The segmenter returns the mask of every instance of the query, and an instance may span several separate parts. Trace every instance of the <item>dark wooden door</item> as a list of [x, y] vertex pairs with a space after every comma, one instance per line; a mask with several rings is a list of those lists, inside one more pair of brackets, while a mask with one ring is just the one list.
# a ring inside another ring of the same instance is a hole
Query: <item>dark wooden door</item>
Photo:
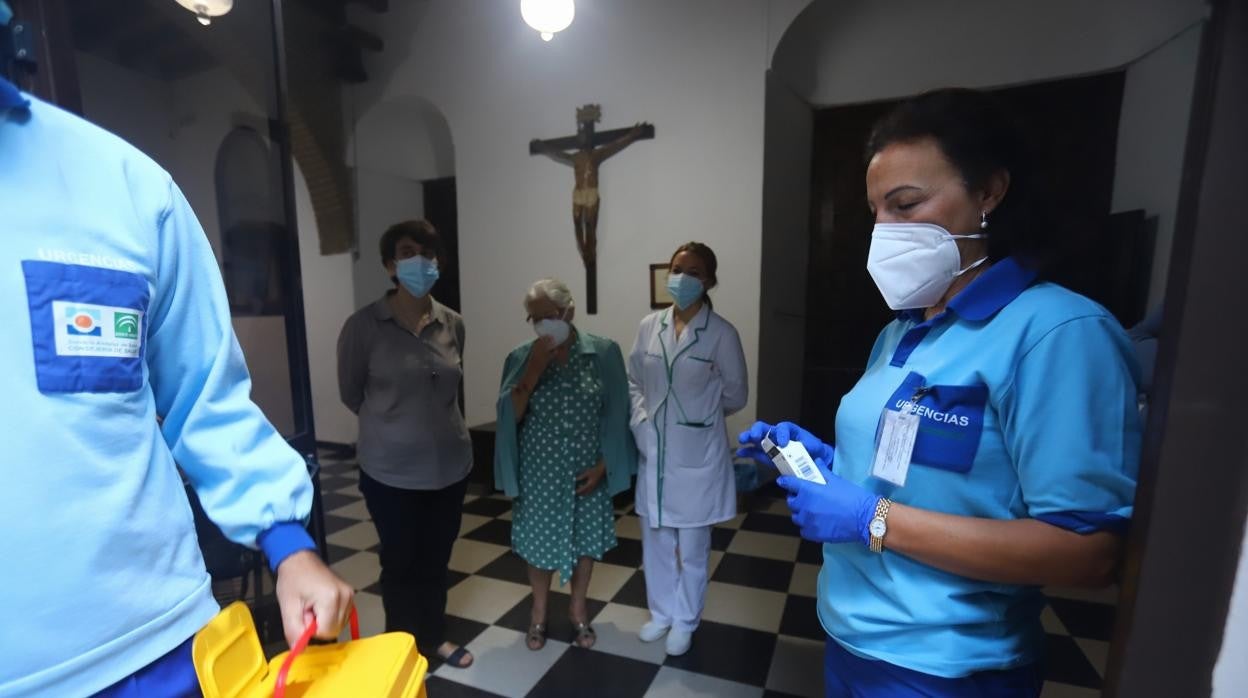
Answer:
[[440, 271], [440, 278], [433, 290], [433, 294], [440, 302], [457, 311], [461, 312], [460, 285], [460, 271], [458, 261], [458, 216], [456, 195], [456, 181], [454, 177], [422, 181], [425, 217], [435, 227], [443, 241], [447, 257]]
[[[801, 419], [805, 426], [831, 439], [840, 398], [859, 380], [876, 335], [893, 317], [865, 269], [873, 219], [866, 202], [864, 145], [874, 122], [897, 103], [889, 101], [824, 109], [815, 113], [812, 172], [812, 225], [809, 255], [804, 389]], [[1052, 173], [1040, 188], [1048, 193], [1047, 205], [1060, 212], [1063, 226], [1052, 233], [1066, 240], [1062, 264], [1051, 271], [1055, 279], [1112, 307], [1124, 308], [1123, 323], [1133, 322], [1146, 292], [1147, 266], [1140, 267], [1141, 256], [1151, 259], [1151, 238], [1127, 222], [1110, 218], [1119, 116], [1124, 80], [1122, 71], [1108, 74], [997, 90], [996, 94], [1034, 142], [1040, 171]], [[1106, 256], [1130, 267], [1130, 273], [1105, 274]], [[1112, 281], [1129, 276], [1133, 281], [1126, 303], [1119, 300], [1125, 292]]]

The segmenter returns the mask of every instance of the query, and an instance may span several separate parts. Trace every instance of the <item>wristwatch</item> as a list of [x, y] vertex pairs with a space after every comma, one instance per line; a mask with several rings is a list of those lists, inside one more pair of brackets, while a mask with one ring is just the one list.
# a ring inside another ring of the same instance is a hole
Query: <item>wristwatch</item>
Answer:
[[884, 548], [884, 538], [887, 533], [887, 518], [892, 502], [886, 498], [881, 498], [877, 504], [874, 516], [870, 522], [868, 527], [868, 531], [870, 535], [870, 551], [878, 553], [882, 553]]

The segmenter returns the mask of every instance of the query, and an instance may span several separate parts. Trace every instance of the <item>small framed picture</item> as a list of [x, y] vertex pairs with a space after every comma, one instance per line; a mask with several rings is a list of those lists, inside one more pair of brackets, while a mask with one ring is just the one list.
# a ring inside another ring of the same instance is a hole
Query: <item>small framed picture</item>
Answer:
[[666, 308], [674, 304], [674, 300], [668, 290], [667, 285], [670, 267], [667, 263], [650, 264], [650, 303], [652, 309], [661, 309]]

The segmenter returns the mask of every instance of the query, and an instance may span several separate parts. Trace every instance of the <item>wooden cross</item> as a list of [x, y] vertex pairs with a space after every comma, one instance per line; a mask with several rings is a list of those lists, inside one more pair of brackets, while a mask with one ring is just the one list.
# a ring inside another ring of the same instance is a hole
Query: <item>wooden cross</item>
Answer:
[[594, 124], [602, 119], [600, 105], [590, 104], [577, 109], [577, 134], [572, 136], [530, 141], [530, 154], [547, 156], [574, 169], [575, 183], [573, 194], [573, 218], [577, 247], [586, 269], [588, 314], [597, 314], [597, 223], [600, 207], [598, 170], [601, 163], [637, 140], [654, 139], [655, 131], [652, 125], [642, 122], [629, 129], [618, 129], [596, 132]]

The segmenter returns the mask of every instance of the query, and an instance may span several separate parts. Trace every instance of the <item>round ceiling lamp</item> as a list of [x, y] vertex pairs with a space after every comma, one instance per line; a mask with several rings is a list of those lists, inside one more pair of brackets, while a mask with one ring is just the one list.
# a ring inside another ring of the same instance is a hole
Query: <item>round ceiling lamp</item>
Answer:
[[538, 31], [544, 41], [550, 41], [556, 33], [565, 29], [571, 24], [575, 16], [574, 0], [521, 0], [521, 13], [524, 20], [529, 26]]
[[223, 16], [231, 10], [233, 5], [233, 0], [177, 0], [178, 4], [195, 14], [199, 23], [205, 26], [209, 26], [213, 18]]

